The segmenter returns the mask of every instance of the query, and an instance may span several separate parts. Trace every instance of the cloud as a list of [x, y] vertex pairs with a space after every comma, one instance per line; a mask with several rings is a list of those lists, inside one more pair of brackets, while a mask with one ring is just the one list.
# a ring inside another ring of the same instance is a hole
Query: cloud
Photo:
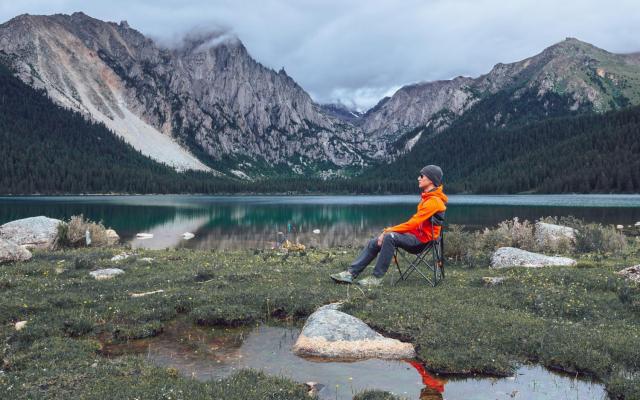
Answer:
[[382, 98], [391, 96], [402, 86], [396, 86], [392, 87], [361, 87], [353, 89], [354, 88], [333, 88], [326, 102], [331, 103], [341, 104], [351, 109], [363, 112], [377, 104]]
[[0, 19], [6, 20], [24, 12], [40, 14], [81, 11], [100, 19], [116, 21], [127, 20], [132, 27], [152, 37], [167, 41], [175, 40], [192, 31], [194, 26], [204, 31], [216, 31], [237, 35], [257, 61], [276, 70], [283, 68], [319, 102], [341, 101], [362, 110], [371, 107], [382, 96], [405, 84], [441, 79], [449, 79], [458, 75], [477, 76], [487, 72], [498, 62], [508, 63], [526, 58], [567, 37], [574, 37], [613, 52], [640, 51], [640, 44], [637, 39], [640, 32], [640, 4], [635, 0], [613, 0], [607, 3], [597, 0], [568, 0], [561, 2], [550, 0], [405, 0], [401, 2], [390, 0], [263, 0], [259, 1], [201, 0], [112, 0], [108, 2], [89, 2], [78, 0], [0, 0]]

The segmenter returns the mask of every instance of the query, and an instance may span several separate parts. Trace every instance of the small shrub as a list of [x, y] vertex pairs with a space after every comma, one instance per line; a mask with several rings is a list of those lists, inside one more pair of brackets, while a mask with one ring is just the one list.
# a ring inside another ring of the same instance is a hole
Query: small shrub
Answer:
[[101, 223], [96, 223], [84, 218], [82, 214], [77, 216], [72, 216], [68, 222], [59, 224], [55, 244], [55, 248], [82, 247], [87, 246], [86, 239], [88, 231], [91, 241], [90, 246], [97, 247], [107, 246], [109, 244], [106, 229]]
[[54, 241], [54, 248], [58, 248], [57, 249], [70, 247], [70, 244], [68, 240], [68, 226], [65, 222], [58, 223], [56, 237]]
[[93, 330], [93, 323], [90, 319], [82, 317], [76, 317], [76, 318], [65, 320], [63, 324], [64, 326], [64, 331], [68, 336], [73, 337], [78, 337], [83, 336], [89, 333]]
[[503, 230], [485, 228], [485, 230], [476, 236], [478, 249], [491, 252], [495, 250], [500, 247], [511, 246], [511, 240], [509, 236], [507, 236]]
[[602, 226], [601, 224], [592, 223], [583, 225], [576, 233], [576, 243], [575, 247], [577, 252], [582, 253], [596, 252], [599, 253], [613, 253], [618, 254], [627, 249], [627, 238], [613, 227]]
[[498, 226], [496, 230], [499, 236], [505, 237], [509, 243], [509, 247], [514, 247], [526, 250], [535, 250], [534, 227], [527, 219], [521, 222], [517, 217], [512, 220], [503, 221]]
[[206, 269], [201, 269], [197, 271], [195, 276], [194, 279], [197, 282], [203, 282], [211, 280], [217, 277], [214, 270]]
[[83, 270], [90, 269], [94, 268], [96, 264], [97, 259], [96, 261], [93, 257], [86, 255], [80, 255], [82, 256], [75, 257], [73, 261], [74, 268], [78, 270]]
[[461, 261], [464, 257], [473, 241], [473, 236], [470, 232], [465, 232], [460, 225], [451, 225], [444, 236], [444, 254], [446, 258], [452, 259], [455, 261]]

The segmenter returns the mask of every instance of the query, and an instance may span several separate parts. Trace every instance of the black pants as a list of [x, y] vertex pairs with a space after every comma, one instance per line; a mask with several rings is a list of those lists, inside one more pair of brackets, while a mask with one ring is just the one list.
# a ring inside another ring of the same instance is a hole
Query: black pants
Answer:
[[373, 274], [374, 276], [379, 278], [383, 276], [387, 271], [396, 248], [399, 247], [406, 250], [411, 253], [417, 253], [424, 249], [427, 244], [419, 241], [414, 235], [407, 233], [398, 233], [392, 232], [385, 235], [381, 247], [377, 243], [377, 237], [370, 240], [367, 245], [356, 259], [350, 266], [348, 270], [355, 276], [359, 275], [374, 258], [378, 256]]

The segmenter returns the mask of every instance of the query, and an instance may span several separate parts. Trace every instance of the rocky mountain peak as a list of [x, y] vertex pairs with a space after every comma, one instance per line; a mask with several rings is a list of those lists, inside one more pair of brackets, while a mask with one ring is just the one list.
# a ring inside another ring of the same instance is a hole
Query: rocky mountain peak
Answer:
[[365, 131], [381, 136], [398, 137], [422, 125], [442, 129], [480, 100], [502, 91], [509, 91], [514, 101], [526, 93], [532, 93], [541, 99], [547, 94], [564, 97], [570, 105], [568, 110], [589, 109], [604, 111], [640, 103], [640, 56], [613, 54], [575, 38], [568, 38], [545, 49], [538, 54], [515, 63], [497, 63], [490, 72], [474, 79], [463, 77], [447, 80], [412, 84], [402, 87], [390, 99], [384, 99], [366, 113], [361, 125]]
[[0, 25], [0, 49], [15, 59], [13, 67], [22, 80], [36, 87], [45, 89], [58, 104], [77, 110], [106, 125], [143, 153], [181, 169], [209, 169], [194, 154], [221, 171], [243, 177], [254, 174], [256, 163], [266, 166], [288, 166], [293, 172], [319, 173], [318, 166], [335, 170], [348, 165], [363, 165], [378, 149], [366, 142], [361, 132], [323, 111], [285, 71], [275, 72], [254, 60], [240, 40], [231, 33], [218, 31], [194, 33], [185, 37], [179, 46], [171, 48], [159, 45], [125, 23], [104, 22], [81, 13], [69, 15], [25, 16]]
[[[361, 126], [363, 130], [379, 137], [397, 137], [411, 130], [420, 125], [427, 125], [435, 116], [434, 124], [439, 126], [446, 122], [437, 115], [441, 110], [448, 110], [451, 114], [458, 115], [474, 102], [474, 95], [468, 88], [473, 79], [465, 77], [457, 77], [453, 79], [418, 83], [405, 86], [399, 89], [391, 98], [381, 101], [365, 114]], [[447, 120], [449, 115], [441, 115]]]

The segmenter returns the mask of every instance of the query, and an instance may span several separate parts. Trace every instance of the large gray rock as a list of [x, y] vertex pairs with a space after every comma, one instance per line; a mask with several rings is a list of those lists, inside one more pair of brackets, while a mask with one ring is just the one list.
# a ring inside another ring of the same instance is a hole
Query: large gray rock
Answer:
[[532, 267], [532, 268], [548, 266], [572, 266], [576, 264], [576, 261], [570, 258], [564, 257], [559, 257], [547, 256], [543, 254], [535, 253], [511, 247], [502, 247], [495, 251], [491, 258], [491, 267], [494, 268], [521, 267]]
[[555, 248], [563, 243], [573, 243], [575, 240], [576, 230], [570, 227], [542, 222], [537, 222], [535, 225], [535, 241], [538, 246]]
[[394, 339], [387, 338], [376, 332], [359, 319], [338, 310], [336, 303], [318, 309], [309, 317], [293, 348], [294, 353], [298, 355], [337, 358], [382, 358], [391, 359], [412, 358], [416, 355], [413, 345], [409, 343], [404, 343]]
[[0, 263], [19, 261], [25, 261], [30, 259], [32, 255], [28, 250], [21, 246], [11, 241], [0, 238]]
[[12, 221], [0, 226], [0, 237], [11, 241], [19, 245], [25, 246], [29, 248], [36, 248], [47, 249], [51, 248], [57, 235], [57, 227], [63, 221], [42, 216], [38, 216]]

